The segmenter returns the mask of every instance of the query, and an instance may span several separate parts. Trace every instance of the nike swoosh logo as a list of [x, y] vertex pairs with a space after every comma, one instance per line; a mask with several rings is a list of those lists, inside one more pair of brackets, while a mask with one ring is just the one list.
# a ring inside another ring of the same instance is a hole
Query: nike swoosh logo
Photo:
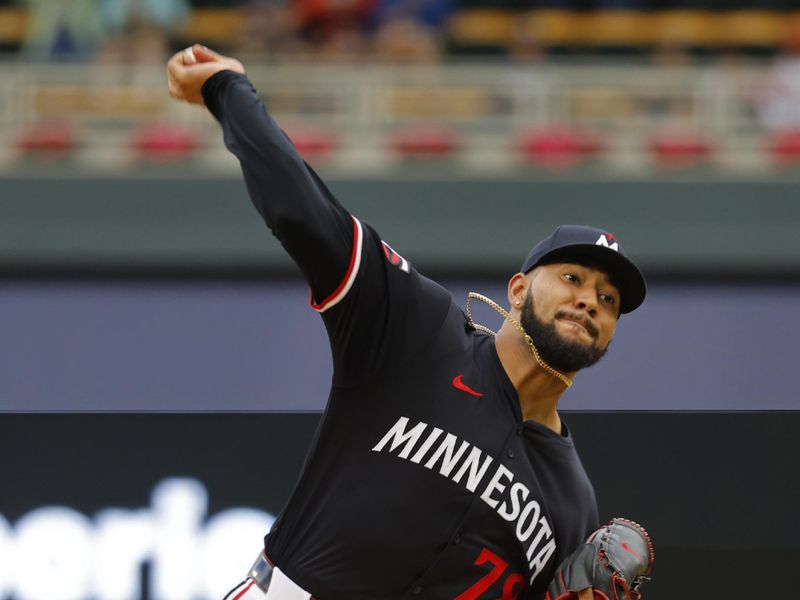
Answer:
[[633, 550], [630, 547], [627, 543], [623, 542], [621, 546], [625, 550], [632, 554], [640, 561], [641, 561], [641, 557]]
[[455, 388], [466, 393], [476, 397], [482, 397], [483, 393], [478, 392], [474, 390], [467, 385], [463, 381], [463, 375], [458, 375], [453, 379], [452, 383]]

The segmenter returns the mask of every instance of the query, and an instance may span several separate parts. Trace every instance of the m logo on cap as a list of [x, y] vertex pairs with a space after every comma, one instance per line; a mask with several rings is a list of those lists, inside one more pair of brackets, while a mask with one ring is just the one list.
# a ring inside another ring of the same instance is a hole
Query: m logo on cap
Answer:
[[[612, 234], [602, 234], [596, 242], [596, 245], [607, 247], [615, 251], [618, 251], [618, 244]], [[609, 245], [609, 241], [611, 242]]]

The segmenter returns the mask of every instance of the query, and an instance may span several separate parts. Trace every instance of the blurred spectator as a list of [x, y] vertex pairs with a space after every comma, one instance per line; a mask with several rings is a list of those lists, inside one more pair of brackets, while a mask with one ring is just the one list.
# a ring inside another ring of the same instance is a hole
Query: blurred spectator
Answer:
[[776, 59], [766, 76], [761, 89], [757, 91], [754, 101], [755, 107], [761, 124], [769, 131], [788, 130], [800, 130], [800, 29], [795, 29], [788, 38], [786, 44], [784, 52]]
[[373, 40], [373, 53], [376, 58], [383, 61], [395, 63], [429, 63], [438, 61], [442, 54], [442, 44], [440, 32], [419, 23], [411, 19], [399, 19], [386, 22], [375, 34]]
[[454, 0], [377, 0], [370, 16], [370, 22], [371, 26], [378, 28], [389, 23], [402, 20], [411, 21], [433, 30], [439, 30], [443, 28], [447, 19], [456, 7]]
[[299, 25], [299, 31], [305, 41], [318, 50], [320, 60], [347, 60], [354, 59], [363, 54], [365, 45], [364, 30], [369, 16], [373, 8], [374, 0], [293, 0], [293, 6]]
[[248, 0], [240, 9], [242, 13], [242, 29], [236, 49], [236, 53], [243, 56], [254, 55], [262, 59], [266, 56], [289, 54], [300, 54], [303, 50], [303, 43], [299, 36], [300, 21], [297, 14], [288, 0]]
[[[696, 111], [696, 102], [692, 94], [680, 94], [670, 93], [669, 86], [664, 87], [654, 87], [649, 93], [641, 92], [637, 95], [640, 113], [645, 114], [651, 121], [668, 130], [676, 129], [682, 131], [689, 126]], [[672, 41], [665, 39], [658, 42], [652, 52], [651, 59], [656, 71], [668, 76], [671, 71], [673, 75], [694, 66], [694, 61], [689, 47], [678, 41]], [[685, 131], [680, 135], [685, 135]]]
[[189, 13], [189, 0], [101, 0], [100, 10], [105, 28], [109, 36], [104, 52], [111, 58], [136, 62], [157, 62], [162, 60], [169, 51], [169, 36], [182, 26]]
[[546, 58], [545, 51], [542, 41], [542, 25], [536, 20], [536, 15], [530, 12], [523, 12], [516, 16], [513, 22], [513, 26], [507, 50], [509, 58], [513, 61], [524, 62], [539, 62]]
[[103, 36], [103, 24], [100, 17], [99, 6], [100, 0], [25, 0], [23, 4], [29, 10], [30, 22], [23, 46], [31, 58], [39, 60], [85, 60], [90, 58]]
[[438, 60], [442, 53], [442, 33], [447, 20], [456, 8], [455, 0], [375, 0], [375, 5], [369, 17], [369, 26], [374, 32], [374, 52], [378, 58], [394, 62], [429, 62]]
[[247, 3], [247, 0], [190, 0], [190, 3], [193, 8], [238, 8]]
[[655, 66], [660, 68], [679, 69], [693, 66], [694, 61], [690, 49], [686, 44], [675, 40], [663, 39], [658, 42], [653, 49], [652, 54], [652, 61]]

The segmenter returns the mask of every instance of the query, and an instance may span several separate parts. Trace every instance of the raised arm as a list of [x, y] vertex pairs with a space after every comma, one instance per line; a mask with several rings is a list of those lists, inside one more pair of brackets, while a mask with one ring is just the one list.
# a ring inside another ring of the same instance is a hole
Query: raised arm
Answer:
[[303, 161], [290, 141], [268, 113], [263, 103], [244, 73], [244, 69], [239, 61], [218, 54], [202, 46], [196, 45], [175, 55], [168, 63], [169, 90], [172, 96], [191, 103], [206, 106], [222, 126], [226, 147], [239, 159], [250, 198], [267, 224], [302, 271], [311, 288], [315, 307], [323, 307], [333, 299], [347, 277], [361, 226], [336, 200], [309, 166]]
[[170, 94], [175, 98], [207, 107], [222, 126], [226, 147], [239, 158], [250, 197], [267, 224], [300, 268], [311, 287], [313, 308], [322, 313], [331, 341], [334, 365], [334, 383], [352, 385], [368, 380], [414, 356], [434, 335], [452, 307], [451, 297], [443, 288], [419, 275], [412, 265], [381, 240], [377, 232], [351, 215], [337, 201], [314, 172], [302, 159], [269, 114], [244, 73], [241, 63], [197, 45], [173, 56], [168, 65]]

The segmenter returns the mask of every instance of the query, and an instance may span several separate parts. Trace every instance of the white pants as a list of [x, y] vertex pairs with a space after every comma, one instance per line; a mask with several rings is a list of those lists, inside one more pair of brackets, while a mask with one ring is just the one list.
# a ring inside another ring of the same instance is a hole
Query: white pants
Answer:
[[303, 590], [292, 581], [276, 567], [273, 570], [268, 591], [265, 593], [257, 586], [253, 580], [249, 578], [244, 581], [227, 595], [225, 600], [311, 600], [311, 594]]

